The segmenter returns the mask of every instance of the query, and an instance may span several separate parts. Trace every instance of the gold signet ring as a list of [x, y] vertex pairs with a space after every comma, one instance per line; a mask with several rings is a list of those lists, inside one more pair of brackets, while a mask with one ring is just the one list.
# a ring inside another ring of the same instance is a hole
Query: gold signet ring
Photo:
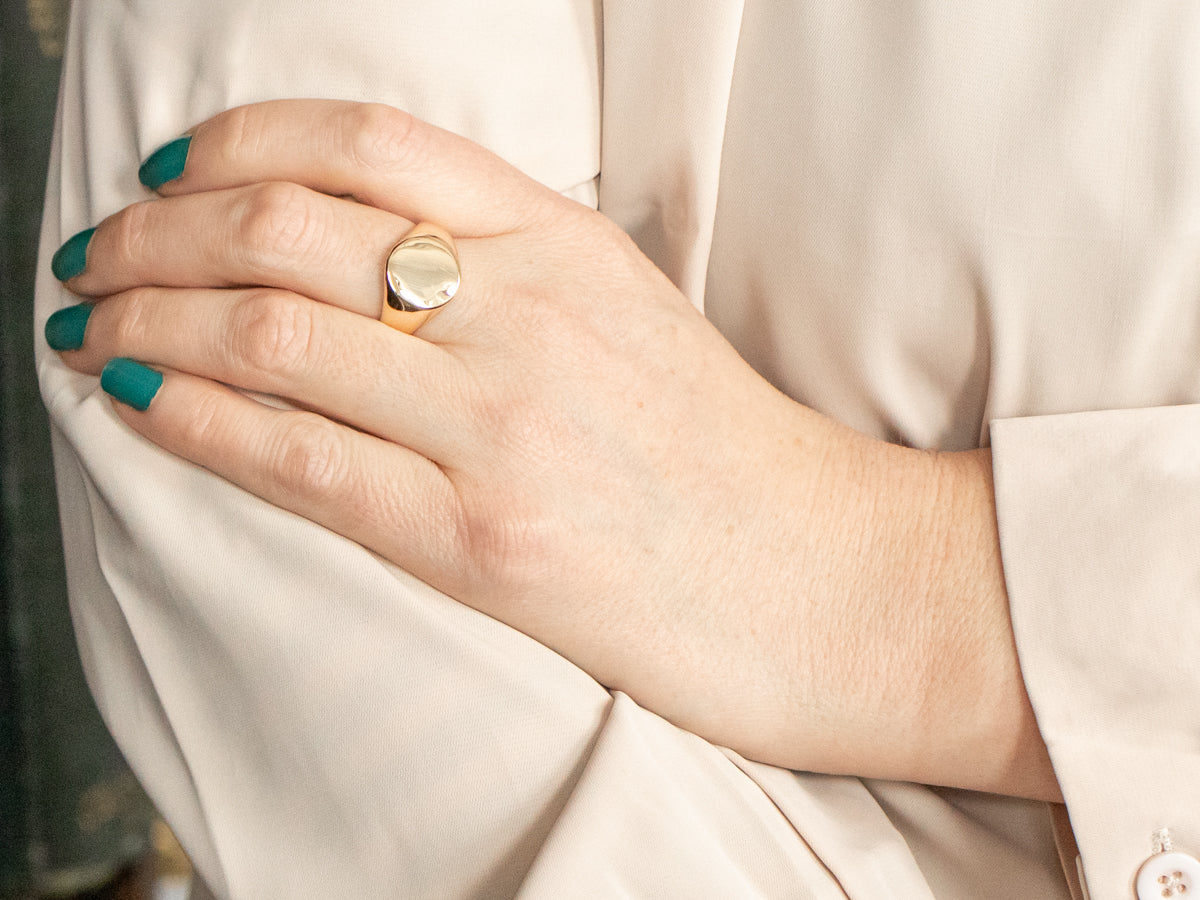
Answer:
[[411, 334], [427, 319], [456, 295], [461, 284], [461, 270], [453, 238], [443, 228], [423, 222], [414, 226], [389, 253], [385, 269], [385, 299], [380, 317], [381, 321], [398, 330]]

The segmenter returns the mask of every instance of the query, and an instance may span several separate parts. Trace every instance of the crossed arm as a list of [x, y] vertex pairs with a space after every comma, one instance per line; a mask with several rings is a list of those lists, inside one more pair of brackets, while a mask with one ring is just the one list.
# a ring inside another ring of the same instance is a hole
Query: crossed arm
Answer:
[[[119, 416], [148, 439], [270, 501], [356, 540], [450, 595], [527, 633], [676, 724], [755, 759], [794, 768], [942, 784], [1057, 799], [1056, 783], [1020, 678], [1001, 569], [988, 452], [937, 453], [898, 447], [863, 436], [784, 397], [757, 374], [613, 224], [532, 181], [476, 145], [387, 107], [320, 101], [283, 101], [231, 110], [194, 129], [181, 173], [157, 185], [161, 198], [136, 204], [103, 221], [61, 273], [86, 305], [52, 319], [48, 332], [70, 366], [95, 375], [114, 357], [138, 360], [124, 386], [107, 377]], [[465, 281], [459, 296], [411, 337], [381, 325], [382, 269], [389, 248], [418, 220], [435, 221], [456, 236]], [[281, 411], [233, 388], [282, 396], [297, 408]]]

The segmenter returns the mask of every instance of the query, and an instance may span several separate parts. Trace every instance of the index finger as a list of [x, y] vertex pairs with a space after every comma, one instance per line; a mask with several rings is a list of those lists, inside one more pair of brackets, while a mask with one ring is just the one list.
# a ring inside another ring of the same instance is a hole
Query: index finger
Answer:
[[478, 144], [423, 121], [403, 111], [381, 104], [323, 100], [276, 100], [240, 107], [221, 113], [196, 127], [190, 134], [165, 145], [147, 159], [138, 174], [144, 184], [168, 196], [241, 186], [266, 181], [293, 182], [326, 194], [350, 197], [414, 221], [427, 220], [439, 223], [457, 237], [478, 237], [518, 230], [526, 221], [535, 195], [558, 196]]

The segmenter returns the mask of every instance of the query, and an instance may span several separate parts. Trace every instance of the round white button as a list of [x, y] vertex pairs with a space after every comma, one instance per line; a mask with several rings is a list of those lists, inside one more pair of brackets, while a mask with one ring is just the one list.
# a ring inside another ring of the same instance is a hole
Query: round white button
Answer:
[[1135, 885], [1138, 900], [1176, 900], [1193, 896], [1200, 900], [1200, 861], [1187, 854], [1178, 852], [1167, 852], [1153, 855], [1144, 862], [1137, 873]]

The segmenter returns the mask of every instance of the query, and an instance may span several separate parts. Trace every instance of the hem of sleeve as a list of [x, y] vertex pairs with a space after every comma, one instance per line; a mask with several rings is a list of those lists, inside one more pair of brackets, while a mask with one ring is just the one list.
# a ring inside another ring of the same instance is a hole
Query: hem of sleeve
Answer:
[[998, 524], [1014, 631], [1025, 684], [1065, 799], [1091, 900], [1128, 899], [1137, 869], [1150, 852], [1155, 829], [1170, 827], [1178, 849], [1200, 856], [1200, 656], [1194, 652], [1200, 616], [1200, 405], [1092, 412], [998, 420], [991, 425]]

